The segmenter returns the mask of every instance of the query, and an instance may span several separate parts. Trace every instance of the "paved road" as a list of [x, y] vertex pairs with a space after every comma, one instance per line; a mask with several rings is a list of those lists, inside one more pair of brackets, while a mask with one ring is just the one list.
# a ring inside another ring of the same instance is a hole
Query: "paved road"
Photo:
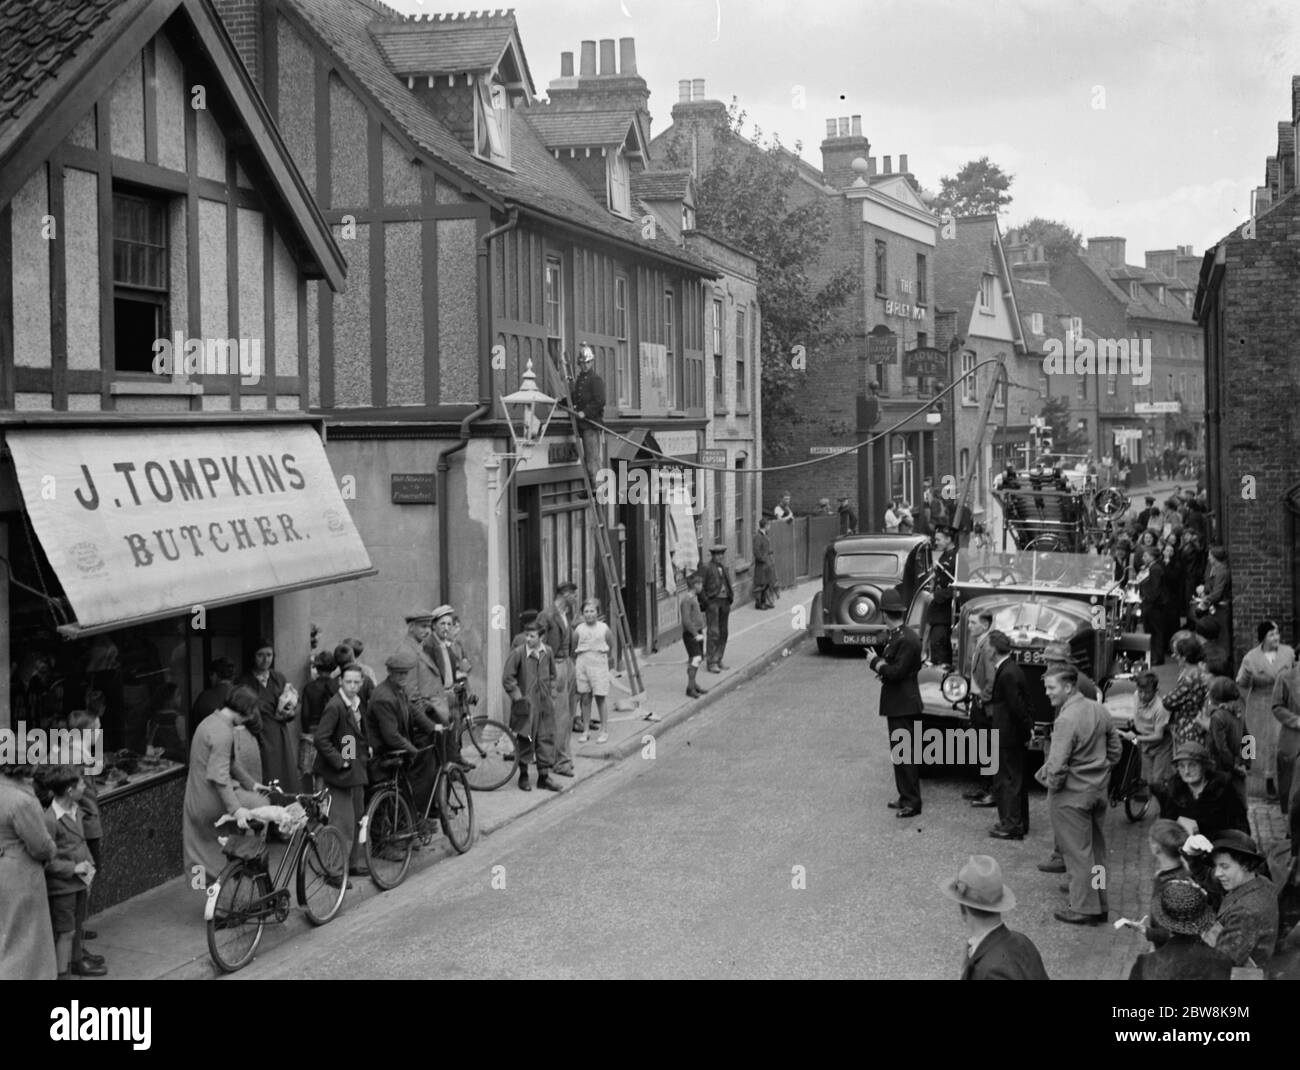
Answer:
[[821, 658], [808, 646], [657, 742], [654, 759], [633, 758], [478, 843], [466, 856], [444, 860], [397, 889], [345, 912], [329, 926], [266, 952], [240, 978], [609, 977], [850, 977], [945, 978], [954, 976], [964, 940], [956, 907], [934, 890], [935, 877], [954, 874], [972, 852], [999, 856], [1021, 904], [1010, 920], [1039, 944], [1051, 976], [1095, 976], [1117, 952], [1112, 929], [1081, 931], [1052, 921], [1060, 878], [1036, 872], [1050, 845], [1043, 795], [1034, 796], [1034, 834], [1026, 843], [1004, 844], [987, 838], [990, 810], [973, 811], [958, 799], [964, 780], [926, 778], [922, 818], [898, 821], [885, 804], [894, 796], [884, 722], [874, 714], [878, 687], [861, 658]]

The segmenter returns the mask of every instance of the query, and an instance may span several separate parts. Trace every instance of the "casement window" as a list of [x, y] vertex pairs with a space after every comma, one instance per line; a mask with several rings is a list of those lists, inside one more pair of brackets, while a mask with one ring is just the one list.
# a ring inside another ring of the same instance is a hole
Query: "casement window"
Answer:
[[664, 313], [666, 358], [666, 377], [665, 386], [669, 409], [679, 409], [679, 401], [676, 389], [675, 296], [673, 290], [666, 290], [664, 294]]
[[504, 86], [492, 83], [489, 78], [478, 78], [476, 85], [475, 106], [475, 152], [481, 159], [504, 166], [510, 166], [510, 108], [508, 94]]
[[686, 231], [695, 230], [695, 208], [683, 202], [682, 209], [682, 230]]
[[734, 512], [735, 550], [737, 557], [744, 559], [748, 557], [746, 539], [747, 530], [746, 522], [749, 512], [747, 488], [747, 478], [743, 471], [746, 466], [746, 458], [740, 455], [735, 462], [736, 473], [734, 477], [735, 496], [733, 506]]
[[744, 309], [738, 309], [736, 315], [735, 360], [735, 372], [736, 378], [735, 393], [737, 409], [743, 407], [746, 402], [746, 346], [747, 330], [746, 313]]
[[875, 293], [880, 296], [887, 296], [886, 282], [887, 278], [887, 243], [878, 239], [875, 243]]
[[722, 543], [724, 532], [725, 493], [724, 484], [726, 474], [721, 467], [713, 469], [713, 544]]
[[1041, 312], [1035, 312], [1031, 314], [1031, 331], [1036, 336], [1041, 336], [1044, 334], [1043, 321], [1043, 317]]
[[631, 357], [628, 323], [628, 282], [626, 276], [615, 276], [615, 292], [614, 323], [617, 351], [618, 396], [620, 407], [631, 408], [634, 404], [634, 388], [636, 369]]
[[562, 263], [559, 257], [547, 257], [545, 266], [544, 291], [545, 320], [549, 346], [552, 351], [562, 356], [565, 350], [564, 309], [562, 270]]
[[143, 195], [114, 192], [113, 199], [114, 366], [120, 372], [152, 372], [155, 340], [167, 337], [169, 329], [168, 229], [165, 201]]
[[962, 383], [962, 397], [963, 403], [976, 404], [978, 392], [977, 376], [969, 374], [976, 366], [976, 355], [972, 352], [963, 352], [961, 356], [961, 371], [964, 377]]
[[981, 312], [992, 313], [994, 302], [994, 279], [992, 275], [985, 274], [981, 277], [979, 296], [979, 308]]
[[607, 183], [608, 205], [611, 211], [626, 218], [631, 218], [630, 171], [627, 160], [622, 148], [607, 154]]
[[916, 254], [916, 285], [915, 304], [920, 305], [927, 305], [928, 299], [927, 270], [928, 266], [927, 257], [923, 254]]
[[724, 370], [725, 356], [723, 346], [723, 301], [715, 298], [712, 302], [712, 313], [711, 328], [713, 363], [713, 384], [716, 410], [725, 407], [724, 378]]
[[1112, 397], [1116, 396], [1117, 392], [1117, 387], [1118, 377], [1115, 375], [1107, 375], [1107, 396]]

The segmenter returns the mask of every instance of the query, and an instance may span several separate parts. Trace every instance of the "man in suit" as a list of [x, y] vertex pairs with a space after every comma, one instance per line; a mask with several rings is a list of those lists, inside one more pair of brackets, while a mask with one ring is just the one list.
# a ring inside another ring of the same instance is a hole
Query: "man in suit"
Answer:
[[[972, 619], [975, 630], [975, 641], [971, 657], [971, 679], [972, 689], [971, 714], [971, 726], [977, 730], [986, 731], [992, 728], [988, 705], [992, 699], [996, 655], [989, 643], [994, 615], [988, 611], [982, 611]], [[962, 793], [962, 798], [969, 801], [973, 808], [990, 808], [997, 805], [994, 789], [994, 776], [981, 775], [979, 785]]]
[[920, 639], [912, 629], [905, 626], [906, 606], [896, 589], [891, 588], [882, 595], [881, 609], [889, 630], [885, 650], [871, 661], [870, 668], [881, 680], [879, 715], [886, 717], [891, 748], [900, 747], [902, 760], [893, 760], [894, 772], [899, 798], [887, 805], [895, 810], [898, 819], [920, 815], [922, 807], [918, 767], [909, 760], [912, 754], [912, 734], [919, 722], [922, 706], [917, 676], [922, 664]]
[[934, 538], [938, 555], [934, 568], [934, 581], [933, 596], [926, 613], [929, 643], [928, 647], [930, 663], [940, 666], [948, 666], [952, 663], [951, 640], [951, 623], [954, 593], [952, 587], [956, 571], [956, 549], [953, 529], [945, 525], [936, 527]]
[[1140, 600], [1143, 627], [1150, 640], [1150, 661], [1153, 666], [1164, 664], [1164, 652], [1169, 640], [1164, 630], [1166, 620], [1164, 571], [1160, 551], [1154, 547], [1146, 546], [1141, 549], [1140, 569], [1137, 576], [1137, 584]]
[[328, 786], [331, 796], [329, 823], [340, 830], [349, 846], [349, 873], [354, 876], [366, 873], [363, 845], [359, 836], [359, 822], [365, 811], [364, 792], [367, 778], [370, 749], [365, 737], [360, 693], [365, 677], [359, 665], [353, 661], [342, 672], [338, 691], [327, 701], [313, 731], [316, 750], [314, 773]]
[[440, 673], [440, 667], [424, 647], [433, 632], [433, 612], [417, 611], [406, 616], [407, 633], [399, 646], [399, 651], [410, 655], [415, 661], [415, 665], [404, 680], [406, 695], [413, 709], [443, 724], [451, 722], [450, 706]]
[[413, 795], [413, 804], [419, 814], [423, 814], [436, 778], [436, 761], [433, 750], [420, 752], [422, 747], [432, 742], [437, 730], [435, 724], [408, 696], [409, 677], [416, 671], [416, 657], [403, 648], [386, 660], [388, 676], [375, 690], [363, 714], [368, 742], [374, 759], [368, 769], [372, 783], [385, 778], [384, 765], [380, 760], [392, 751], [403, 751], [411, 757], [408, 774]]
[[704, 580], [703, 595], [708, 627], [707, 633], [708, 643], [706, 657], [707, 671], [717, 673], [728, 668], [723, 662], [728, 636], [728, 623], [730, 610], [734, 597], [732, 581], [723, 559], [728, 548], [723, 544], [715, 544], [710, 551], [710, 561], [703, 569]]
[[989, 715], [998, 743], [998, 766], [994, 780], [999, 821], [989, 832], [993, 838], [1021, 840], [1029, 830], [1029, 797], [1024, 775], [1025, 745], [1032, 729], [1032, 708], [1023, 671], [1010, 654], [1012, 645], [1008, 636], [1000, 631], [992, 631], [988, 642], [996, 657]]
[[968, 934], [962, 957], [960, 980], [1049, 980], [1037, 948], [1029, 938], [1006, 927], [1002, 916], [1016, 906], [1016, 900], [1010, 889], [1005, 886], [998, 862], [990, 856], [972, 856], [954, 880], [938, 880], [939, 890], [947, 897], [957, 902]]

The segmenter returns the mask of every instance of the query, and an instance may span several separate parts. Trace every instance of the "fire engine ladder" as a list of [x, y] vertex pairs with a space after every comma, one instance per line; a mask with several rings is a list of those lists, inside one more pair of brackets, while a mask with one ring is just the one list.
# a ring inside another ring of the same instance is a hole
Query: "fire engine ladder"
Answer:
[[620, 584], [621, 579], [610, 542], [606, 519], [606, 507], [597, 501], [595, 488], [590, 477], [578, 414], [571, 406], [573, 382], [566, 374], [563, 379], [568, 384], [570, 404], [565, 405], [575, 443], [590, 512], [594, 523], [595, 539], [608, 589], [610, 610], [614, 620], [618, 638], [625, 660], [631, 695], [635, 699], [644, 693], [644, 689]]

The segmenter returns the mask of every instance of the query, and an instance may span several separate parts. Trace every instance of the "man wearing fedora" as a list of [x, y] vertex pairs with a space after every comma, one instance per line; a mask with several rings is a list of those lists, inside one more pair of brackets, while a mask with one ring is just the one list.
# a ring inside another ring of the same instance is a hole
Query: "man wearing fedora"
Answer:
[[1203, 941], [1202, 935], [1215, 924], [1215, 913], [1203, 888], [1190, 878], [1165, 882], [1152, 909], [1153, 921], [1170, 935], [1153, 951], [1139, 955], [1130, 973], [1128, 980], [1230, 980], [1233, 961]]
[[[882, 682], [878, 713], [886, 718], [891, 751], [898, 731], [904, 733], [904, 738], [909, 741], [922, 713], [922, 704], [917, 676], [922, 664], [921, 643], [915, 632], [905, 625], [906, 606], [897, 590], [892, 588], [883, 593], [880, 607], [889, 631], [884, 651], [873, 658], [869, 666]], [[896, 818], [907, 818], [919, 815], [922, 809], [919, 770], [910, 760], [893, 762], [898, 799], [888, 804], [896, 813]], [[910, 743], [902, 749], [905, 756], [912, 755]]]
[[734, 597], [732, 581], [723, 559], [728, 547], [724, 544], [715, 544], [710, 551], [710, 561], [703, 568], [704, 583], [702, 595], [706, 612], [708, 645], [706, 653], [707, 671], [717, 673], [727, 668], [723, 663], [728, 637], [728, 623], [730, 610]]
[[1002, 916], [1016, 906], [1016, 900], [1010, 889], [1004, 884], [1000, 867], [995, 859], [989, 856], [972, 856], [955, 879], [938, 881], [939, 889], [944, 895], [958, 903], [967, 934], [960, 976], [960, 980], [1049, 980], [1038, 949], [1028, 937], [1007, 927]]
[[999, 820], [989, 833], [993, 838], [1022, 840], [1029, 828], [1029, 796], [1024, 774], [1025, 746], [1031, 733], [1033, 717], [1026, 679], [1019, 663], [1010, 657], [1011, 640], [1003, 631], [996, 630], [989, 633], [989, 644], [996, 656], [991, 698], [986, 708], [998, 744], [998, 766], [994, 778], [994, 793], [997, 804]]

